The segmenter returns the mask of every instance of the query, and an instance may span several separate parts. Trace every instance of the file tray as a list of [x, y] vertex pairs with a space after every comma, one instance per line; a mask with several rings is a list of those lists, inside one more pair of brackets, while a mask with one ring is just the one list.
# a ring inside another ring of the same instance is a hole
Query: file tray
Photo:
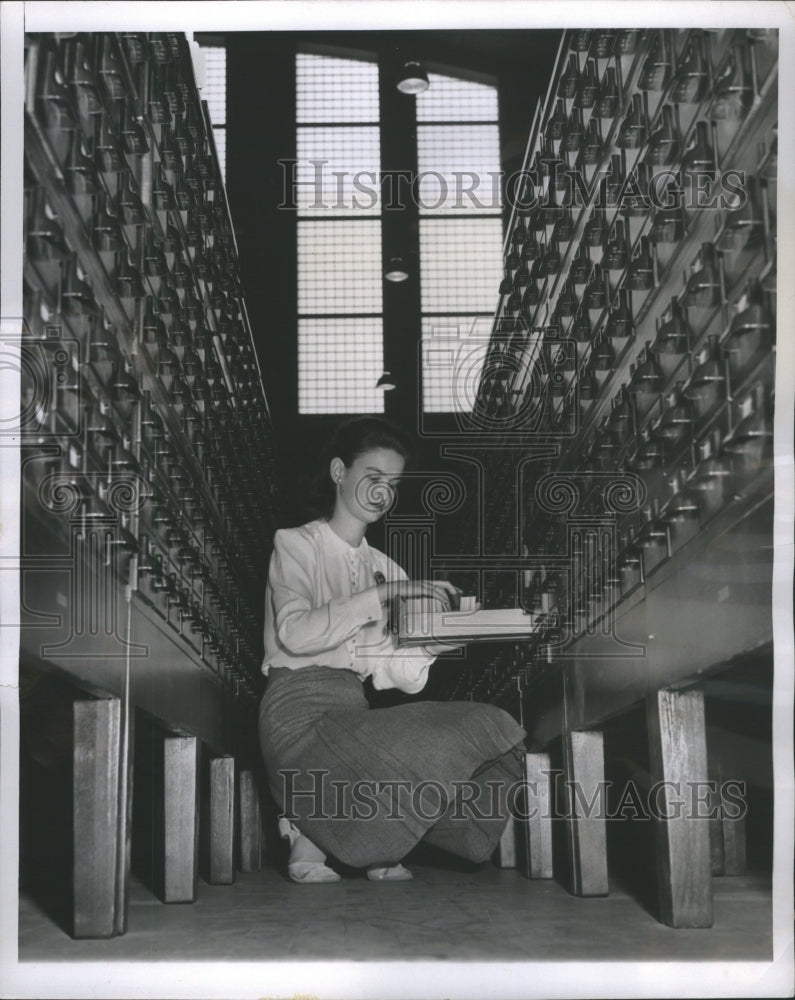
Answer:
[[486, 609], [470, 611], [432, 611], [421, 601], [398, 597], [393, 604], [391, 617], [392, 629], [397, 637], [397, 646], [402, 647], [424, 645], [436, 642], [447, 642], [458, 645], [479, 642], [489, 642], [527, 639], [539, 629], [544, 618], [549, 616], [529, 614], [520, 608], [500, 609]]

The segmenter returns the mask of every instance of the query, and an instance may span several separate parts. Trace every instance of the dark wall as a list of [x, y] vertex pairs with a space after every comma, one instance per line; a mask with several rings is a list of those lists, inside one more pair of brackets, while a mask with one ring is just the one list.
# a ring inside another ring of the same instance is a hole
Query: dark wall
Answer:
[[[375, 56], [380, 62], [382, 119], [389, 123], [382, 147], [382, 163], [397, 169], [413, 168], [404, 155], [414, 128], [414, 100], [398, 93], [391, 82], [393, 69], [409, 59], [417, 59], [433, 72], [460, 71], [473, 79], [496, 80], [500, 95], [502, 164], [507, 176], [521, 166], [536, 103], [544, 98], [559, 43], [558, 31], [493, 31], [229, 33], [226, 37], [228, 54], [227, 185], [239, 251], [246, 300], [272, 411], [280, 462], [284, 471], [290, 523], [307, 519], [302, 482], [322, 441], [329, 436], [339, 417], [297, 415], [296, 213], [282, 207], [284, 171], [278, 160], [295, 158], [295, 120], [294, 59], [297, 46], [308, 43]], [[418, 429], [419, 287], [415, 280], [413, 287], [384, 285], [385, 367], [399, 377], [399, 389], [386, 394], [387, 415], [415, 433]], [[419, 441], [415, 467], [426, 469], [442, 468], [439, 439]], [[392, 219], [387, 219], [384, 233], [388, 237]], [[436, 424], [443, 430], [446, 422], [441, 417]]]

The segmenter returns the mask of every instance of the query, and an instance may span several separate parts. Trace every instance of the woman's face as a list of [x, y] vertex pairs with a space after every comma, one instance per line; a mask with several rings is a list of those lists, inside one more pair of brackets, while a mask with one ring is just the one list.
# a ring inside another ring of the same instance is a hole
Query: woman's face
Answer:
[[331, 473], [337, 493], [337, 510], [341, 504], [352, 516], [366, 523], [373, 523], [380, 519], [394, 503], [396, 487], [406, 461], [399, 453], [387, 448], [376, 448], [359, 455], [348, 468], [339, 458], [331, 460]]

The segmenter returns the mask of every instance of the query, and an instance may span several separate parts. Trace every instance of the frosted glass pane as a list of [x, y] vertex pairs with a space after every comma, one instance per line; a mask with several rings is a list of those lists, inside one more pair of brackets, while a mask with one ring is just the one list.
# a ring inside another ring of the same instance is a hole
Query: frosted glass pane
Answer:
[[423, 313], [466, 313], [493, 312], [497, 306], [499, 285], [502, 275], [502, 228], [500, 218], [422, 218], [420, 222], [421, 298]]
[[297, 122], [379, 122], [378, 68], [375, 63], [299, 52], [296, 59], [296, 103]]
[[201, 91], [201, 99], [207, 101], [210, 117], [213, 125], [226, 125], [226, 48], [222, 46], [202, 46], [205, 78], [204, 85]]
[[384, 413], [384, 392], [374, 387], [383, 370], [383, 331], [380, 317], [336, 318], [300, 319], [298, 327], [298, 379], [299, 413]]
[[380, 131], [376, 126], [321, 127], [299, 127], [297, 131], [297, 161], [294, 178], [294, 199], [300, 214], [318, 216], [351, 215], [378, 215], [380, 211]]
[[424, 412], [469, 413], [473, 409], [488, 344], [493, 316], [435, 316], [422, 318], [422, 357], [423, 361], [422, 390]]
[[419, 125], [418, 132], [419, 209], [421, 213], [500, 213], [502, 204], [500, 173], [499, 134], [497, 125], [456, 125]]
[[496, 87], [489, 85], [467, 81], [440, 74], [429, 73], [429, 87], [416, 96], [417, 121], [498, 121], [498, 100]]
[[361, 313], [380, 313], [382, 309], [381, 230], [379, 220], [355, 220], [313, 221], [305, 220], [298, 224], [298, 314]]

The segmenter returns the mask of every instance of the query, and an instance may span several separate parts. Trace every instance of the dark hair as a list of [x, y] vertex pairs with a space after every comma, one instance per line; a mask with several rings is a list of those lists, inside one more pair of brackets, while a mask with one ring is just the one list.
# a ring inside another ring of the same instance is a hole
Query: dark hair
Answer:
[[333, 513], [336, 494], [330, 478], [329, 467], [332, 458], [339, 457], [348, 468], [361, 455], [376, 448], [391, 449], [407, 460], [410, 454], [411, 444], [408, 435], [398, 426], [383, 418], [377, 417], [350, 418], [339, 426], [318, 457], [312, 486], [311, 507], [324, 517], [330, 517]]

